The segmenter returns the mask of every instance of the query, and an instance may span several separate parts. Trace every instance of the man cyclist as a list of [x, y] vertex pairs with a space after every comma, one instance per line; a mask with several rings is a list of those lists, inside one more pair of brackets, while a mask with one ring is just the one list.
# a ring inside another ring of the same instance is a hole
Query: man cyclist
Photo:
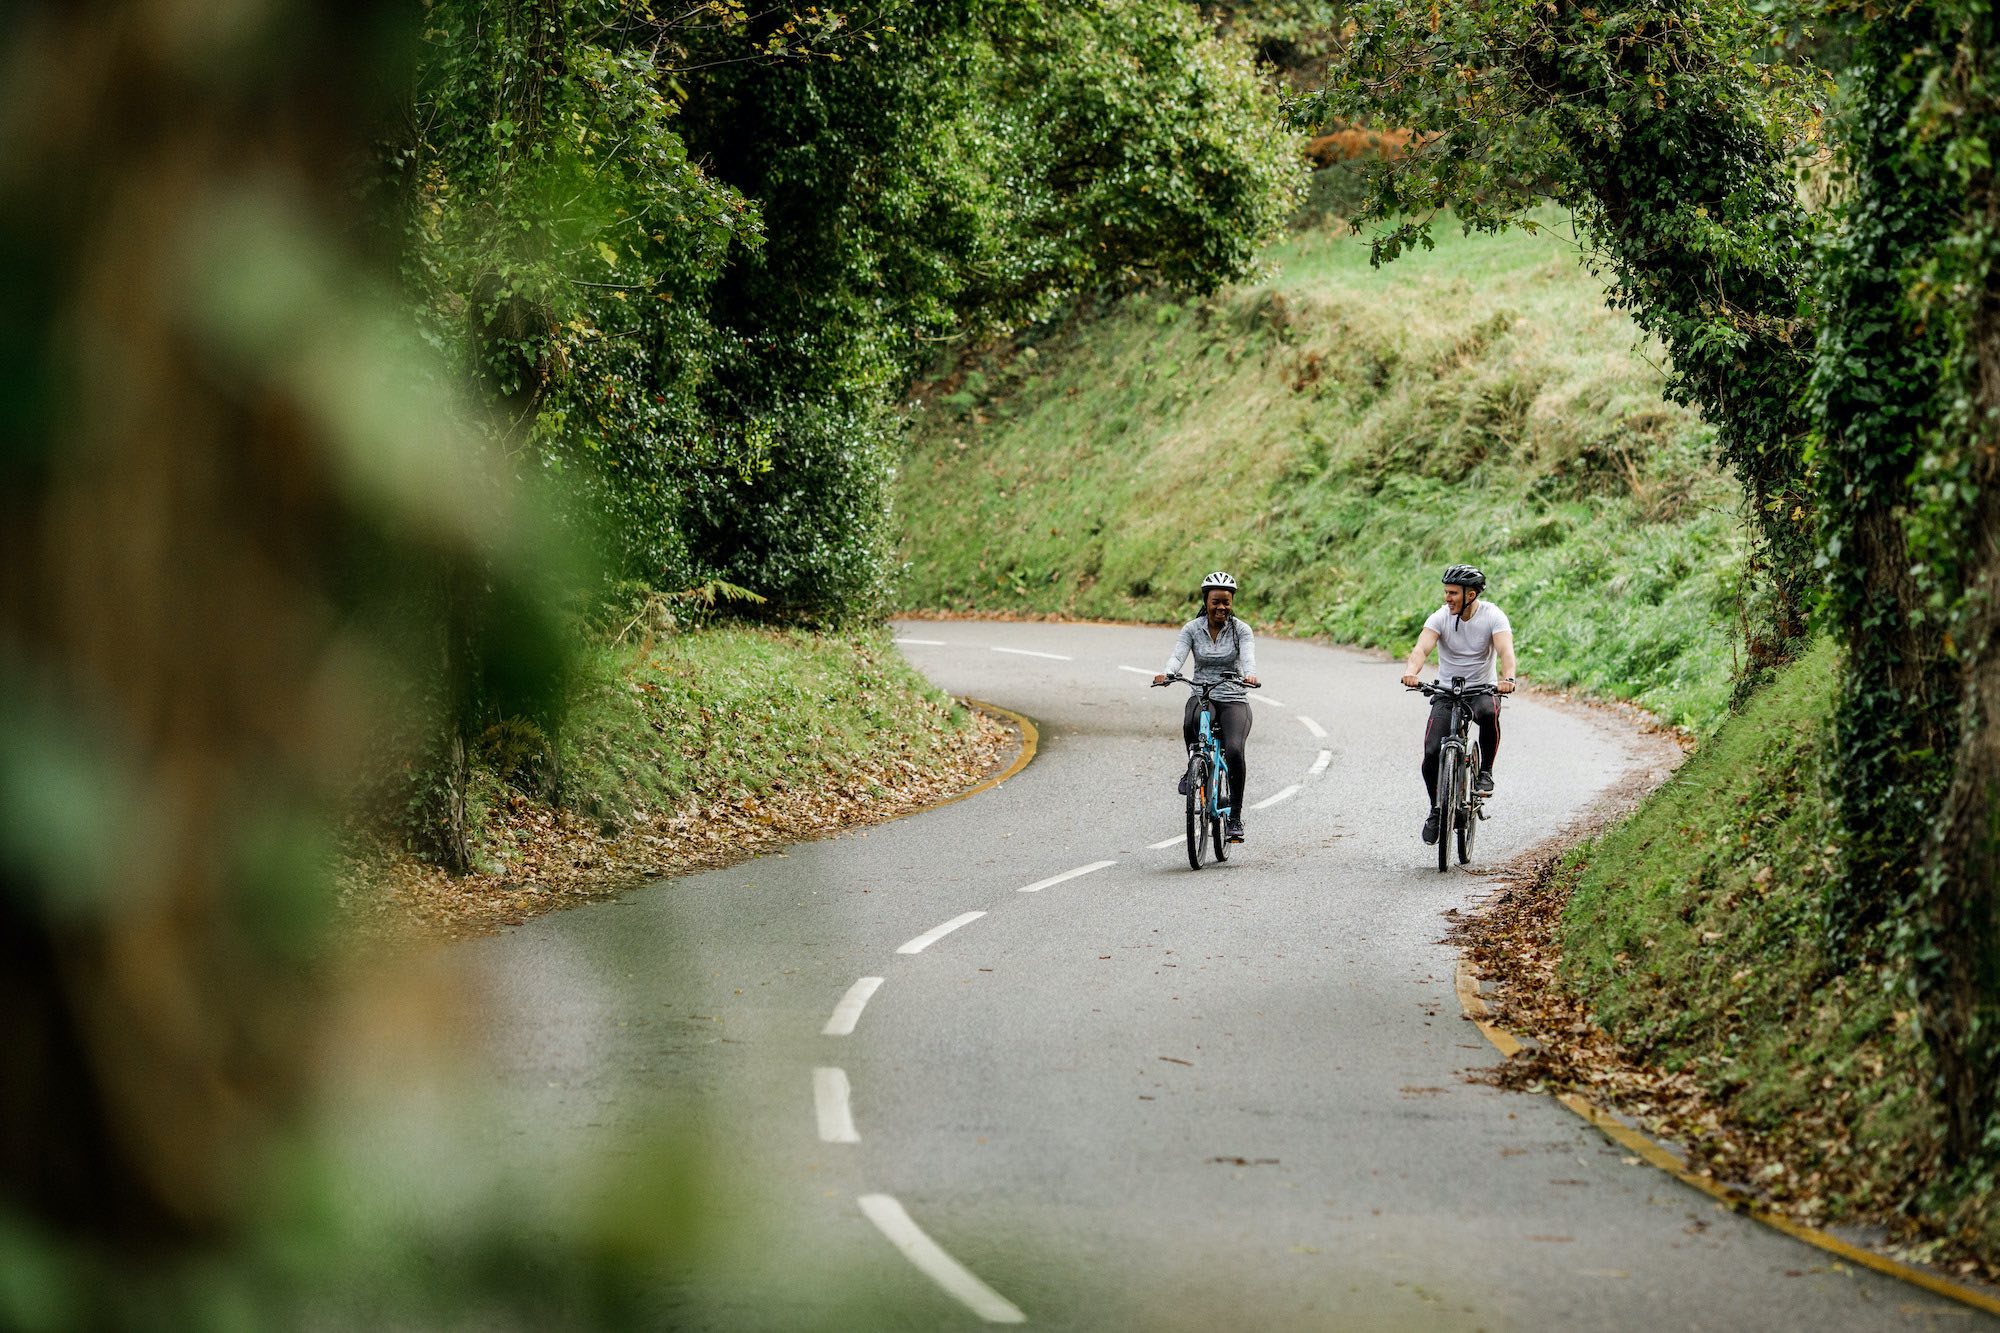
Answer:
[[[1495, 683], [1494, 660], [1498, 657], [1500, 678], [1495, 686], [1501, 695], [1515, 691], [1516, 656], [1510, 622], [1502, 609], [1482, 598], [1487, 579], [1478, 568], [1456, 563], [1443, 571], [1444, 605], [1429, 617], [1406, 661], [1402, 685], [1415, 688], [1421, 670], [1434, 646], [1438, 651], [1439, 681], [1447, 683], [1458, 677], [1467, 685]], [[1440, 822], [1436, 790], [1441, 748], [1450, 705], [1447, 700], [1434, 699], [1425, 737], [1422, 770], [1431, 808], [1421, 831], [1424, 843], [1436, 844]], [[1494, 788], [1492, 768], [1500, 740], [1498, 695], [1486, 694], [1469, 701], [1472, 718], [1478, 727], [1481, 768], [1475, 778], [1475, 790], [1489, 796]]]
[[[1243, 683], [1224, 681], [1210, 695], [1214, 705], [1214, 724], [1229, 772], [1233, 805], [1225, 836], [1230, 843], [1244, 842], [1243, 813], [1247, 788], [1246, 742], [1253, 723], [1244, 686], [1257, 687], [1253, 633], [1248, 625], [1234, 617], [1232, 609], [1237, 583], [1231, 574], [1219, 570], [1207, 576], [1200, 589], [1203, 613], [1183, 626], [1164, 673], [1155, 676], [1152, 683], [1163, 686], [1185, 660], [1192, 660], [1191, 678], [1198, 684], [1213, 684], [1232, 671], [1243, 678]], [[1184, 715], [1184, 743], [1191, 749], [1199, 738], [1198, 695], [1190, 691]], [[1181, 779], [1181, 794], [1186, 795], [1186, 774]]]

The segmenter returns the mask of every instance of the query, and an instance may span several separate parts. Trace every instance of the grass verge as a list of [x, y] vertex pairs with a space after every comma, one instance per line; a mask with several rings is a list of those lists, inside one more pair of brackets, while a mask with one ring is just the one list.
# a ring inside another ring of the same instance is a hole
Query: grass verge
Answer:
[[447, 938], [488, 932], [559, 908], [616, 894], [654, 877], [730, 863], [776, 846], [886, 819], [954, 795], [995, 769], [1012, 748], [1009, 729], [960, 705], [925, 681], [879, 632], [840, 637], [724, 626], [625, 645], [596, 646], [582, 663], [563, 740], [561, 806], [536, 799], [508, 783], [505, 726], [489, 734], [474, 772], [469, 811], [477, 873], [457, 878], [378, 844], [355, 852], [343, 877], [345, 908], [360, 928], [377, 935]]
[[1608, 1102], [1686, 1149], [1695, 1171], [1749, 1190], [1774, 1209], [1814, 1227], [1880, 1228], [1899, 1257], [1942, 1264], [1961, 1274], [2000, 1277], [2000, 1245], [1990, 1190], [1940, 1174], [1942, 1120], [1905, 975], [1875, 959], [1836, 960], [1820, 948], [1820, 895], [1836, 874], [1835, 826], [1822, 779], [1839, 659], [1825, 642], [1753, 697], [1628, 818], [1573, 849], [1497, 900], [1469, 931], [1468, 950], [1478, 970], [1502, 980], [1500, 1024], [1531, 1041], [1530, 1051], [1502, 1068], [1502, 1082], [1531, 1089], [1576, 1089]]
[[1437, 571], [1454, 560], [1482, 564], [1517, 628], [1524, 671], [1541, 682], [1636, 701], [1672, 723], [1703, 727], [1720, 717], [1729, 695], [1742, 549], [1737, 488], [1710, 464], [1710, 433], [1688, 412], [1661, 400], [1662, 377], [1626, 316], [1604, 306], [1601, 286], [1558, 235], [1442, 236], [1438, 249], [1371, 270], [1362, 240], [1308, 230], [1270, 252], [1270, 276], [1199, 303], [1144, 297], [962, 363], [919, 391], [897, 497], [904, 533], [900, 603], [909, 608], [1175, 622], [1191, 613], [1194, 586], [1207, 569], [1230, 568], [1243, 580], [1245, 617], [1299, 634], [1402, 650], [1438, 603]]

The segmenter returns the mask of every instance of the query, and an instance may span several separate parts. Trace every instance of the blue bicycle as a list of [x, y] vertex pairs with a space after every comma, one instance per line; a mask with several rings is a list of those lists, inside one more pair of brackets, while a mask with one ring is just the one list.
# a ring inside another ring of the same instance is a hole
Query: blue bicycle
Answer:
[[1241, 676], [1231, 672], [1216, 682], [1201, 684], [1177, 673], [1167, 676], [1164, 681], [1186, 683], [1199, 695], [1197, 741], [1190, 747], [1187, 771], [1180, 786], [1185, 794], [1187, 852], [1191, 869], [1200, 870], [1212, 847], [1216, 862], [1228, 860], [1228, 845], [1224, 831], [1235, 812], [1228, 770], [1219, 737], [1213, 725], [1213, 691], [1224, 683], [1246, 684]]

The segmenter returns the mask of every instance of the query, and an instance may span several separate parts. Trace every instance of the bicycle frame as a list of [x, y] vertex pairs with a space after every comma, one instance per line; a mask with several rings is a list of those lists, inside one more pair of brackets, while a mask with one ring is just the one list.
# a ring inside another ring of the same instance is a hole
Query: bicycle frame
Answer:
[[[1209, 757], [1212, 773], [1226, 773], [1226, 761], [1219, 738], [1213, 728], [1213, 702], [1205, 687], [1197, 715], [1198, 731], [1197, 746], [1205, 750]], [[1220, 804], [1220, 784], [1210, 783], [1210, 807], [1211, 817], [1226, 822], [1232, 815], [1233, 807]]]
[[1212, 835], [1216, 860], [1227, 860], [1226, 826], [1233, 819], [1236, 794], [1232, 791], [1229, 803], [1225, 805], [1221, 790], [1227, 779], [1227, 762], [1214, 722], [1214, 690], [1227, 683], [1241, 683], [1243, 678], [1232, 673], [1219, 681], [1203, 684], [1177, 674], [1166, 677], [1166, 681], [1186, 684], [1197, 693], [1199, 701], [1196, 714], [1197, 736], [1189, 748], [1190, 766], [1200, 774], [1202, 807], [1198, 817], [1191, 801], [1189, 808], [1189, 859], [1192, 868], [1198, 869]]
[[1469, 863], [1479, 821], [1485, 818], [1483, 796], [1476, 790], [1475, 778], [1480, 759], [1477, 741], [1470, 734], [1472, 699], [1499, 692], [1493, 684], [1466, 686], [1462, 677], [1456, 677], [1448, 688], [1442, 684], [1421, 684], [1415, 689], [1433, 701], [1444, 697], [1449, 703], [1445, 736], [1440, 745], [1435, 813], [1438, 817], [1438, 859], [1440, 872], [1449, 868], [1450, 844], [1456, 835], [1459, 864]]
[[1469, 734], [1471, 717], [1471, 711], [1463, 699], [1453, 696], [1448, 716], [1446, 737], [1441, 745], [1441, 751], [1448, 749], [1461, 756], [1465, 755], [1469, 748], [1476, 748], [1476, 742], [1472, 742]]

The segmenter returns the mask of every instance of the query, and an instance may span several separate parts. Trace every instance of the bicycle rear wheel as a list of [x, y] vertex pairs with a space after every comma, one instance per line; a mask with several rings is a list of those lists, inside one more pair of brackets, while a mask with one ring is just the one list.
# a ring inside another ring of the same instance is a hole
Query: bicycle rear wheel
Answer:
[[1438, 869], [1441, 873], [1449, 871], [1457, 808], [1457, 791], [1459, 783], [1460, 757], [1455, 749], [1447, 748], [1441, 755], [1437, 786], [1438, 798], [1437, 812], [1439, 817], [1438, 838], [1436, 844]]
[[1187, 780], [1186, 813], [1186, 848], [1191, 869], [1201, 869], [1207, 833], [1207, 817], [1208, 783], [1206, 764], [1199, 755], [1190, 758]]

